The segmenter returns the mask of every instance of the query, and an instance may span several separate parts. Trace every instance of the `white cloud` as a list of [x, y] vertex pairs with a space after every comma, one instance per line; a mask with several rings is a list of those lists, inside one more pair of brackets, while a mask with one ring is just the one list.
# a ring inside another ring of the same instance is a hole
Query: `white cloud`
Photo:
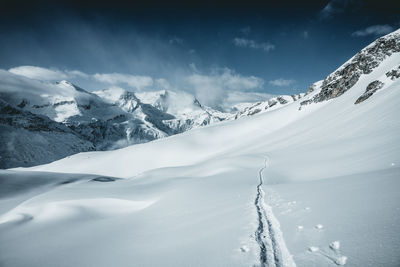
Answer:
[[376, 25], [370, 26], [362, 30], [358, 30], [358, 31], [352, 33], [352, 36], [358, 37], [369, 36], [367, 35], [372, 35], [376, 36], [383, 35], [387, 34], [395, 30], [394, 29], [392, 26], [385, 24], [387, 25]]
[[66, 71], [66, 72], [69, 77], [73, 77], [88, 78], [89, 76], [89, 75], [81, 71], [77, 70], [74, 70], [70, 71]]
[[236, 73], [232, 70], [226, 68], [224, 69], [215, 69], [211, 75], [205, 75], [196, 73], [191, 75], [187, 77], [187, 81], [194, 90], [197, 98], [206, 105], [211, 106], [216, 108], [221, 107], [221, 103], [223, 103], [226, 96], [227, 91], [252, 90], [257, 89], [262, 87], [264, 83], [263, 79], [253, 76], [243, 76]]
[[309, 37], [309, 32], [308, 31], [304, 31], [302, 34], [303, 38], [306, 39]]
[[102, 74], [97, 73], [93, 75], [94, 79], [101, 82], [107, 83], [112, 85], [125, 84], [140, 90], [141, 89], [145, 87], [152, 86], [153, 84], [153, 80], [151, 77], [147, 76], [139, 76], [127, 74], [114, 73]]
[[[99, 83], [103, 86], [108, 86], [112, 88], [130, 87], [137, 91], [166, 89], [174, 91], [179, 90], [193, 93], [205, 105], [220, 109], [230, 109], [232, 103], [266, 98], [266, 94], [254, 93], [264, 87], [264, 80], [258, 77], [250, 75], [246, 76], [237, 73], [233, 70], [226, 68], [213, 68], [210, 73], [204, 74], [198, 69], [194, 63], [189, 64], [191, 74], [183, 73], [170, 79], [158, 77], [143, 76], [118, 73], [104, 73], [88, 74], [78, 70], [68, 70], [62, 71], [55, 69], [49, 69], [33, 66], [21, 66], [3, 72], [10, 74], [3, 77], [3, 82], [6, 77], [13, 78], [13, 82], [26, 80], [26, 83], [33, 83], [33, 81], [17, 77], [10, 73], [21, 75], [31, 79], [50, 81], [54, 81], [66, 79], [81, 85], [85, 82], [84, 88], [88, 89], [93, 85], [98, 89]], [[35, 84], [39, 84], [43, 87], [44, 85], [38, 81], [34, 81]]]
[[269, 84], [280, 87], [283, 87], [288, 86], [294, 83], [296, 81], [289, 79], [284, 79], [280, 78], [278, 79], [269, 81]]
[[259, 43], [253, 40], [242, 38], [234, 38], [233, 42], [234, 44], [235, 45], [239, 47], [246, 47], [254, 49], [260, 49], [266, 52], [268, 52], [271, 50], [275, 49], [275, 45], [272, 44], [267, 42], [268, 43]]
[[158, 79], [156, 79], [155, 82], [156, 88], [165, 89], [171, 89], [171, 85], [170, 84], [166, 79], [162, 78]]
[[18, 67], [12, 68], [7, 71], [11, 72], [11, 73], [27, 77], [33, 79], [48, 81], [51, 81], [67, 79], [69, 77], [64, 72], [54, 69], [50, 69], [34, 66], [20, 66]]
[[275, 96], [267, 93], [249, 92], [235, 91], [231, 91], [227, 93], [227, 97], [225, 99], [223, 103], [224, 107], [228, 110], [232, 107], [238, 104], [245, 103], [252, 103], [260, 101], [265, 101]]

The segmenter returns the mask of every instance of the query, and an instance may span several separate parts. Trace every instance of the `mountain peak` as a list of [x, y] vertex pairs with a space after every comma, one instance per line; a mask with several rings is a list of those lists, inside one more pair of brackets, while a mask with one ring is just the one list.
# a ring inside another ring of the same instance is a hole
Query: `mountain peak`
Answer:
[[[308, 99], [301, 102], [301, 106], [307, 105], [312, 103], [316, 103], [332, 99], [342, 95], [356, 84], [360, 79], [360, 78], [370, 74], [385, 60], [395, 53], [400, 53], [400, 29], [387, 35], [377, 39], [359, 52], [326, 78], [322, 82], [319, 86], [319, 91], [314, 94]], [[307, 93], [316, 90], [316, 86], [312, 86]]]

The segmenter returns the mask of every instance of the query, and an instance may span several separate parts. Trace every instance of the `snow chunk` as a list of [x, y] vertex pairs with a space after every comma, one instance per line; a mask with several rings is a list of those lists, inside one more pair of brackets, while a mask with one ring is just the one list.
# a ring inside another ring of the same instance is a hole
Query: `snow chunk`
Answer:
[[335, 260], [335, 263], [338, 265], [345, 265], [347, 261], [347, 257], [345, 256], [341, 256], [339, 257]]
[[333, 242], [328, 246], [332, 249], [335, 250], [339, 250], [340, 248], [340, 243], [339, 241], [335, 241]]
[[323, 225], [322, 224], [318, 224], [314, 226], [316, 227], [315, 228], [319, 230], [323, 229]]

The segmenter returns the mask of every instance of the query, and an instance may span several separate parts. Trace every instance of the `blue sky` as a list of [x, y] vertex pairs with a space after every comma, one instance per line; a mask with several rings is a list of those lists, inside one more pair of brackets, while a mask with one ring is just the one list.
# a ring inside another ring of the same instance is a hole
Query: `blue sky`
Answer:
[[223, 98], [223, 92], [229, 90], [286, 94], [304, 92], [314, 82], [324, 78], [357, 52], [375, 39], [400, 27], [399, 5], [392, 1], [337, 0], [329, 1], [283, 1], [279, 4], [267, 1], [247, 1], [241, 2], [227, 1], [214, 4], [210, 1], [194, 2], [190, 5], [177, 1], [169, 3], [153, 1], [136, 4], [127, 4], [122, 1], [87, 1], [84, 6], [77, 1], [27, 1], [22, 9], [18, 2], [6, 0], [3, 4], [0, 22], [0, 69], [13, 69], [15, 73], [37, 76], [44, 74], [49, 80], [68, 79], [89, 90], [96, 90], [112, 86], [120, 86], [132, 91], [171, 88], [189, 91], [195, 93], [204, 90], [208, 94]]

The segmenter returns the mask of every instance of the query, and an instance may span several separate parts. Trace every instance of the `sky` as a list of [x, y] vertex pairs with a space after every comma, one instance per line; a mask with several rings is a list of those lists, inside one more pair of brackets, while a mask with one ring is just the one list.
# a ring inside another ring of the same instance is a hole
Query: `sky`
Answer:
[[292, 94], [305, 92], [312, 83], [323, 79], [361, 49], [377, 38], [400, 27], [400, 4], [395, 1], [349, 0], [315, 1], [232, 1], [166, 1], [148, 0], [144, 2], [133, 1], [127, 2], [118, 0], [110, 1], [43, 1], [3, 0], [0, 4], [0, 68], [35, 79], [50, 80], [69, 80], [90, 91], [116, 86], [132, 91], [143, 91], [164, 89], [183, 90], [195, 94], [205, 104], [218, 108], [230, 92], [268, 94]]

